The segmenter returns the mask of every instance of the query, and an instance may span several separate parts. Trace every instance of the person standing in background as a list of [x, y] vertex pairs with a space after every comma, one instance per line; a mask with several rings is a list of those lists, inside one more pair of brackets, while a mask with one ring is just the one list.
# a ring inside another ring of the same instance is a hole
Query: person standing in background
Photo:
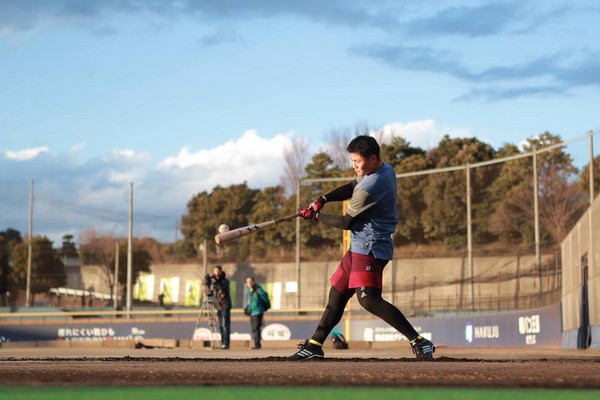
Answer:
[[267, 293], [261, 286], [257, 284], [254, 277], [245, 278], [248, 289], [246, 301], [247, 305], [246, 309], [250, 319], [253, 343], [252, 349], [261, 349], [261, 330], [262, 332], [264, 314], [270, 307], [270, 301]]
[[229, 349], [230, 343], [231, 321], [231, 309], [232, 305], [230, 291], [230, 283], [225, 273], [220, 265], [216, 265], [213, 270], [214, 278], [214, 293], [215, 297], [219, 328], [221, 336], [221, 349]]

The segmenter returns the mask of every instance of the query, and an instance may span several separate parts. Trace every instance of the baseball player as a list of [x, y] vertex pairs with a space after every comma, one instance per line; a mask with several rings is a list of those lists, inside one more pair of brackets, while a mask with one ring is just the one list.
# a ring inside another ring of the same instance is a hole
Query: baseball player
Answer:
[[[350, 248], [343, 257], [337, 269], [330, 279], [331, 285], [328, 302], [316, 330], [311, 338], [306, 340], [298, 346], [298, 350], [289, 360], [311, 360], [325, 358], [322, 346], [330, 332], [340, 321], [347, 303], [355, 293], [361, 306], [371, 313], [377, 316], [406, 336], [417, 359], [422, 360], [432, 359], [435, 348], [433, 343], [421, 336], [405, 317], [399, 309], [382, 298], [382, 278], [384, 268], [393, 255], [393, 243], [392, 236], [398, 222], [396, 178], [394, 168], [380, 160], [380, 148], [376, 140], [369, 136], [358, 136], [351, 141], [347, 147], [353, 167], [357, 175], [356, 180], [337, 188], [313, 201], [307, 208], [297, 211], [302, 220], [309, 220], [352, 232]], [[350, 199], [347, 212], [344, 216], [322, 214], [320, 211], [327, 202], [346, 200]]]

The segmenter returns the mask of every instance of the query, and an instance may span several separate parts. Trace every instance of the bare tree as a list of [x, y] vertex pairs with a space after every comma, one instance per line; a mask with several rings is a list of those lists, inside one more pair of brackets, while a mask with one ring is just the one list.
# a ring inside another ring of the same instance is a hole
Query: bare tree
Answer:
[[281, 184], [287, 194], [292, 194], [296, 193], [296, 188], [298, 180], [304, 176], [304, 170], [307, 163], [308, 156], [309, 144], [306, 139], [296, 139], [290, 147], [284, 150], [284, 158], [285, 162], [284, 173], [281, 177]]
[[101, 269], [102, 273], [102, 280], [112, 291], [116, 283], [116, 278], [114, 275], [115, 244], [117, 240], [113, 234], [100, 234], [96, 229], [91, 228], [81, 231], [79, 236], [80, 248], [80, 255], [84, 264], [98, 265]]
[[[570, 170], [561, 170], [559, 165], [549, 162], [544, 173], [539, 175], [538, 187], [539, 193], [539, 222], [554, 243], [560, 243], [581, 215], [585, 206], [585, 197], [578, 183], [570, 180]], [[494, 213], [490, 216], [489, 223], [490, 231], [501, 236], [511, 235], [511, 232], [518, 232], [524, 241], [530, 245], [533, 243], [533, 222], [534, 218], [533, 201], [533, 181], [520, 183], [507, 191], [502, 200], [496, 206]]]
[[[122, 287], [127, 281], [127, 268], [123, 267], [119, 269], [119, 274], [115, 277], [114, 268], [116, 257], [116, 243], [118, 240], [121, 249], [125, 249], [127, 245], [125, 239], [120, 239], [111, 234], [100, 234], [94, 229], [88, 229], [80, 232], [80, 254], [84, 264], [98, 265], [101, 269], [103, 282], [107, 285], [112, 294], [115, 286]], [[131, 272], [134, 283], [141, 272], [150, 272], [150, 266], [153, 260], [151, 255], [144, 247], [148, 245], [148, 241], [144, 239], [133, 239], [132, 270]], [[128, 255], [126, 251], [119, 251], [119, 263], [122, 267], [127, 265]]]
[[346, 148], [352, 138], [361, 135], [374, 135], [379, 142], [380, 138], [376, 136], [378, 132], [366, 122], [357, 122], [354, 127], [337, 128], [331, 129], [327, 135], [328, 142], [327, 151], [333, 161], [333, 165], [341, 170], [344, 170], [351, 167], [351, 165]]
[[583, 212], [585, 208], [585, 196], [577, 182], [569, 181], [569, 177], [554, 164], [551, 164], [546, 173], [541, 179], [542, 187], [540, 191], [540, 223], [549, 233], [556, 243], [560, 243], [571, 229]]
[[327, 134], [328, 142], [328, 149], [327, 153], [330, 155], [334, 165], [338, 167], [342, 170], [349, 168], [350, 164], [346, 148], [351, 138], [351, 130], [347, 128], [340, 129], [333, 129]]

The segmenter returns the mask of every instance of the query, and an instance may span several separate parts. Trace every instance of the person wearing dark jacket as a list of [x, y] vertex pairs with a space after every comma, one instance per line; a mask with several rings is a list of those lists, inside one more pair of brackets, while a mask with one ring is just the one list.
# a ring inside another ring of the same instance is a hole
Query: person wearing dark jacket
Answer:
[[246, 280], [246, 284], [248, 288], [246, 301], [247, 307], [247, 313], [250, 317], [253, 344], [252, 349], [261, 349], [261, 332], [263, 325], [263, 320], [264, 314], [270, 307], [270, 301], [267, 293], [261, 286], [257, 284], [254, 277], [248, 277]]
[[232, 305], [230, 291], [230, 283], [226, 276], [225, 272], [220, 265], [214, 267], [213, 271], [214, 277], [214, 285], [215, 307], [217, 309], [218, 323], [221, 336], [221, 349], [229, 349], [230, 343], [231, 319], [231, 309]]

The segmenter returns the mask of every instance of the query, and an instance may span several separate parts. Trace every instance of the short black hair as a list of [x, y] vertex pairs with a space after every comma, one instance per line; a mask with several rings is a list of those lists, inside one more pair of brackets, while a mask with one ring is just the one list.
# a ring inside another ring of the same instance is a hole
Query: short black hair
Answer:
[[368, 158], [372, 155], [375, 155], [380, 160], [380, 147], [375, 138], [371, 136], [365, 135], [360, 135], [351, 140], [347, 147], [347, 151], [350, 153], [357, 153], [366, 158]]

